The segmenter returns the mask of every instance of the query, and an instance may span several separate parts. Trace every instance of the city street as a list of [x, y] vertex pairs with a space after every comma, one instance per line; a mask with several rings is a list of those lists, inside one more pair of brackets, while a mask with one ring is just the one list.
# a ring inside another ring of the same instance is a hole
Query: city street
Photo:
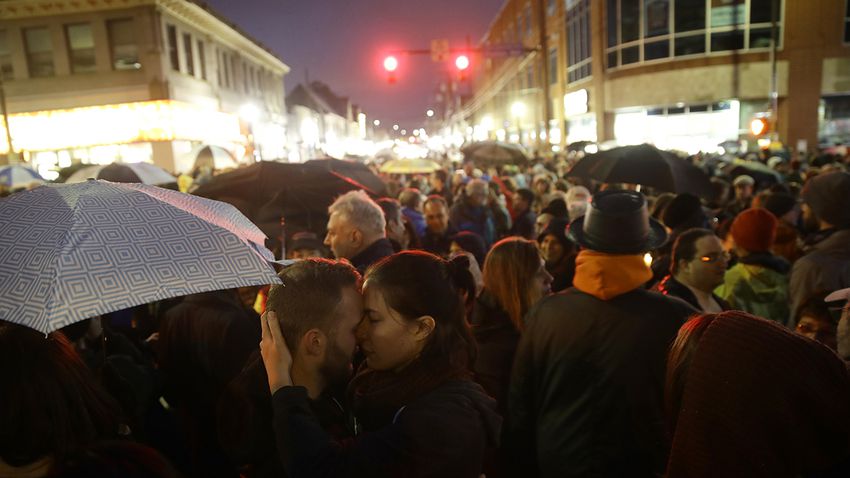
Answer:
[[0, 383], [0, 477], [223, 477], [544, 477], [797, 478], [850, 476], [850, 68], [850, 0], [323, 0], [0, 0]]

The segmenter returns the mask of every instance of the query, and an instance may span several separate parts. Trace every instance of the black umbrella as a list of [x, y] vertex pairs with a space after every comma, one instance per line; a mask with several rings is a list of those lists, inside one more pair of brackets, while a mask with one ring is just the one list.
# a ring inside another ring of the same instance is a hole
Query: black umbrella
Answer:
[[343, 179], [354, 181], [369, 193], [379, 197], [386, 194], [386, 184], [364, 164], [358, 162], [334, 159], [332, 158], [312, 159], [304, 163], [306, 168], [315, 168], [326, 171]]
[[327, 221], [327, 209], [336, 197], [348, 191], [362, 189], [371, 192], [369, 188], [346, 176], [315, 165], [263, 161], [252, 165], [215, 176], [207, 183], [195, 190], [193, 194], [230, 203], [235, 206], [271, 238], [277, 237], [280, 231], [280, 218], [284, 217], [287, 224], [322, 234]]
[[463, 147], [461, 150], [467, 160], [473, 160], [476, 164], [484, 166], [496, 166], [508, 164], [513, 164], [522, 165], [528, 162], [528, 156], [522, 146], [515, 144], [489, 140], [472, 143]]
[[742, 160], [736, 160], [722, 167], [722, 171], [732, 179], [741, 175], [747, 175], [751, 176], [760, 188], [768, 187], [775, 184], [782, 183], [782, 176], [776, 171], [764, 164], [759, 162]]
[[606, 183], [623, 183], [638, 184], [664, 191], [676, 193], [688, 192], [709, 199], [714, 195], [708, 175], [703, 171], [686, 160], [647, 144], [620, 147], [587, 156], [577, 162], [566, 176], [591, 179]]

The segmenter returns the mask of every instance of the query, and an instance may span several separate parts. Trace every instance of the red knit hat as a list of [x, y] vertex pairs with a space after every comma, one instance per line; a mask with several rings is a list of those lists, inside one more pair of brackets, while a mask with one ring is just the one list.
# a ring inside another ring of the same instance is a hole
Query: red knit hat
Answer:
[[765, 209], [750, 208], [740, 213], [734, 220], [730, 230], [736, 245], [748, 252], [767, 252], [774, 243], [778, 221], [775, 216]]

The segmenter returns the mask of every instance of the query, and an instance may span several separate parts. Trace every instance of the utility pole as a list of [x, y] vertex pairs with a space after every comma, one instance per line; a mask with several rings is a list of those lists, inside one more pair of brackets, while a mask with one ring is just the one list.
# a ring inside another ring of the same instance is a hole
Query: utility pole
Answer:
[[[546, 4], [546, 0], [537, 0], [538, 7], [539, 29], [539, 50], [542, 66], [542, 79], [541, 77], [542, 86], [541, 90], [543, 96], [542, 101], [544, 121], [544, 130], [546, 133], [546, 142], [549, 142], [550, 122], [552, 116], [550, 96], [549, 69], [549, 56], [547, 26]], [[541, 144], [540, 135], [538, 135], [538, 144], [544, 147], [545, 143]]]
[[771, 0], [771, 40], [770, 63], [771, 67], [770, 90], [770, 124], [771, 126], [770, 137], [772, 141], [778, 140], [778, 131], [777, 127], [778, 117], [778, 98], [777, 63], [776, 58], [777, 54], [778, 42], [777, 20], [778, 16], [778, 0]]

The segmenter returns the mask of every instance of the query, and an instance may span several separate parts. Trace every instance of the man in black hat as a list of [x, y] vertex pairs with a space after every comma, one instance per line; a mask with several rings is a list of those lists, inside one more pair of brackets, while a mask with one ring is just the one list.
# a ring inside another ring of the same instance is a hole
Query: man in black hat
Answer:
[[682, 300], [646, 290], [643, 286], [653, 275], [643, 259], [644, 253], [661, 245], [667, 237], [662, 225], [649, 217], [644, 196], [636, 192], [613, 190], [595, 194], [586, 215], [569, 224], [569, 236], [584, 249], [578, 255], [572, 289], [543, 299], [527, 314], [525, 328], [515, 357], [505, 429], [504, 447], [523, 476], [608, 476], [651, 477], [663, 475], [667, 453], [663, 413], [663, 390], [667, 351], [684, 321], [697, 311]]
[[804, 222], [816, 222], [819, 230], [807, 239], [806, 254], [795, 262], [790, 275], [789, 292], [791, 311], [788, 325], [794, 327], [799, 308], [814, 294], [820, 291], [836, 290], [850, 287], [850, 206], [850, 173], [836, 171], [818, 175], [807, 182], [802, 193]]

